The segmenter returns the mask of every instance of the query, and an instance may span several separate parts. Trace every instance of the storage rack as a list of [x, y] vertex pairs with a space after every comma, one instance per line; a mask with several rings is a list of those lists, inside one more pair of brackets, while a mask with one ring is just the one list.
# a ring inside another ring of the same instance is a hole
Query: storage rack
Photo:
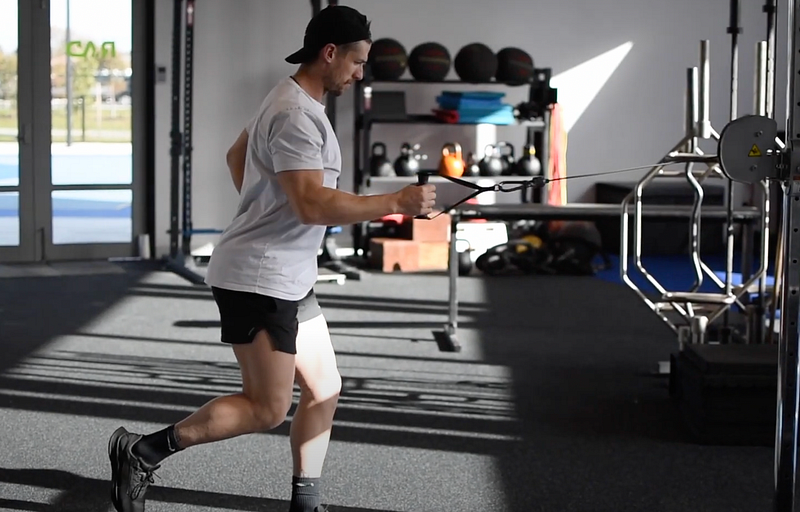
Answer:
[[[371, 131], [374, 124], [437, 124], [445, 126], [454, 126], [477, 125], [483, 123], [467, 123], [451, 124], [440, 121], [432, 114], [410, 114], [403, 118], [384, 118], [373, 116], [368, 108], [367, 93], [377, 84], [420, 85], [433, 85], [437, 84], [520, 87], [529, 86], [528, 104], [534, 107], [535, 116], [530, 119], [518, 119], [515, 124], [497, 126], [518, 126], [527, 128], [526, 144], [532, 144], [542, 165], [542, 172], [546, 175], [549, 161], [551, 106], [557, 102], [557, 90], [549, 86], [552, 73], [550, 68], [535, 69], [531, 82], [523, 84], [513, 84], [494, 81], [477, 83], [453, 79], [448, 79], [433, 81], [419, 81], [414, 79], [378, 80], [371, 77], [367, 66], [364, 79], [354, 85], [354, 93], [353, 192], [360, 195], [371, 178], [369, 167], [371, 148]], [[353, 224], [352, 241], [356, 254], [366, 255], [366, 242], [370, 222]], [[533, 194], [529, 197], [527, 190], [522, 190], [521, 202], [538, 202]], [[392, 177], [393, 180], [416, 182], [416, 177]], [[428, 163], [428, 168], [438, 168], [438, 159]], [[482, 176], [478, 178], [464, 178], [468, 180], [492, 178]], [[547, 197], [545, 188], [538, 197]]]

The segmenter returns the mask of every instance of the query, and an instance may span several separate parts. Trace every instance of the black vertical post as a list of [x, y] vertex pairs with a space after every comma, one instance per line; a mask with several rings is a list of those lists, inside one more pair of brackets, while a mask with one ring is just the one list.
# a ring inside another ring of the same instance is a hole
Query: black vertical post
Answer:
[[[527, 141], [533, 144], [542, 166], [542, 173], [546, 177], [550, 159], [550, 132], [552, 119], [551, 106], [558, 100], [555, 96], [556, 92], [550, 85], [552, 74], [552, 68], [534, 69], [534, 78], [529, 91], [529, 102], [537, 106], [544, 125], [540, 131], [529, 127]], [[547, 188], [542, 189], [532, 189], [530, 202], [537, 203], [545, 203], [547, 196]]]
[[184, 256], [189, 256], [191, 252], [192, 220], [192, 154], [193, 92], [193, 40], [194, 30], [195, 0], [186, 0], [186, 9], [185, 13], [186, 19], [185, 47], [184, 99], [183, 126], [184, 133], [183, 142], [183, 209], [182, 252]]
[[800, 106], [800, 81], [797, 76], [800, 69], [800, 0], [788, 1], [790, 13], [788, 92], [786, 146], [786, 168], [789, 174], [784, 195], [783, 210], [784, 262], [780, 309], [781, 319], [779, 344], [777, 410], [775, 448], [775, 482], [774, 511], [779, 512], [795, 512], [798, 438], [798, 349], [800, 345], [800, 330], [797, 325], [800, 318]]
[[180, 121], [181, 73], [182, 68], [181, 55], [183, 24], [183, 0], [174, 0], [172, 45], [171, 116], [171, 131], [170, 135], [171, 143], [170, 153], [171, 157], [171, 170], [170, 177], [171, 181], [170, 200], [170, 258], [174, 260], [179, 256], [179, 240], [180, 226], [179, 222], [180, 200], [180, 160], [183, 149]]
[[[326, 100], [326, 112], [335, 133], [336, 129], [336, 97], [329, 94]], [[328, 0], [328, 6], [334, 6], [338, 4], [338, 0]]]

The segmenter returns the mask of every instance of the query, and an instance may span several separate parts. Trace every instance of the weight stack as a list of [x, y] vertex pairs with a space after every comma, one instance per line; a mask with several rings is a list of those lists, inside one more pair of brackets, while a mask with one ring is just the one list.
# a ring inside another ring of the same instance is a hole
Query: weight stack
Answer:
[[677, 405], [680, 415], [690, 434], [699, 442], [704, 444], [750, 446], [774, 446], [776, 414], [778, 345], [749, 345], [737, 344], [715, 345], [704, 344], [700, 345], [687, 345], [682, 352], [672, 354], [669, 381], [670, 395]]

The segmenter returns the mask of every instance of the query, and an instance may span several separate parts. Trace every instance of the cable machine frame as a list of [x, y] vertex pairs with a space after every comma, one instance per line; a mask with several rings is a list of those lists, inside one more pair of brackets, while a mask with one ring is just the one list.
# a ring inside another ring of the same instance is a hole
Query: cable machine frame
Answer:
[[[204, 278], [197, 270], [191, 251], [191, 240], [193, 234], [220, 234], [222, 229], [194, 229], [192, 217], [192, 169], [193, 136], [192, 132], [193, 118], [193, 85], [195, 0], [174, 0], [173, 9], [171, 102], [170, 158], [170, 224], [168, 232], [170, 237], [170, 248], [164, 262], [167, 269], [197, 285], [204, 285]], [[332, 275], [327, 274], [325, 278], [343, 282], [345, 277], [358, 278], [358, 271], [335, 261], [344, 273]], [[326, 99], [326, 113], [334, 129], [336, 124], [336, 97], [329, 95]], [[311, 0], [312, 17], [321, 11], [322, 0]], [[338, 0], [328, 0], [328, 5], [336, 5]]]

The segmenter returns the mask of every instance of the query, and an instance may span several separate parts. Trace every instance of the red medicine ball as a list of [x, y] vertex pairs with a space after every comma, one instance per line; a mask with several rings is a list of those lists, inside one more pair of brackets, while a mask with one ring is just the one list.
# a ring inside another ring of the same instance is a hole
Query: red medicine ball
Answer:
[[409, 72], [416, 80], [423, 81], [441, 81], [445, 79], [450, 70], [451, 64], [451, 57], [449, 51], [443, 45], [433, 42], [426, 42], [415, 47], [412, 51], [409, 57], [408, 64]]
[[383, 38], [377, 40], [372, 44], [368, 58], [368, 63], [373, 79], [378, 80], [395, 80], [400, 78], [404, 72], [407, 66], [407, 54], [405, 49], [402, 44], [393, 39], [387, 38]]

